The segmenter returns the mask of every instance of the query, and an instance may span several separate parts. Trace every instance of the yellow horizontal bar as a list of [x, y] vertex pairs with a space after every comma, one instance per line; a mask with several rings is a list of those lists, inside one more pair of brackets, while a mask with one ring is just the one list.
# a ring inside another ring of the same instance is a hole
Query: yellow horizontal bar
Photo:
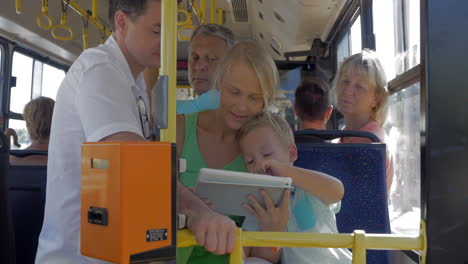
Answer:
[[[108, 29], [99, 21], [98, 20], [97, 15], [96, 17], [92, 16], [89, 16], [89, 22], [95, 26], [97, 28], [103, 32], [105, 32], [106, 35], [110, 35], [111, 33], [112, 32]], [[71, 0], [68, 2], [70, 7], [76, 12], [83, 17], [86, 17], [87, 15], [87, 11], [80, 7], [77, 3], [72, 0]], [[65, 0], [61, 0], [65, 3], [67, 3], [67, 1]], [[97, 14], [97, 9], [96, 12]]]
[[[354, 248], [354, 234], [335, 234], [313, 233], [274, 232], [252, 232], [242, 231], [242, 246], [267, 247], [311, 247], [334, 248]], [[424, 250], [424, 245], [422, 236], [392, 235], [389, 234], [365, 234], [365, 249], [372, 249], [405, 250]], [[182, 230], [178, 232], [178, 247], [188, 247], [196, 244], [193, 234], [187, 230]]]
[[189, 89], [192, 87], [189, 85], [179, 85], [178, 84], [177, 89]]

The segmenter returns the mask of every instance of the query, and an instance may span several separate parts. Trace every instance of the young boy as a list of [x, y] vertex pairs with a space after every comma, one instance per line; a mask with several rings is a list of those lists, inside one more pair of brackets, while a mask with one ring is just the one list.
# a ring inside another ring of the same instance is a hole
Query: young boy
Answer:
[[[248, 196], [251, 203], [244, 205], [254, 217], [247, 217], [243, 226], [245, 230], [301, 232], [337, 233], [335, 215], [339, 210], [339, 202], [343, 196], [344, 190], [341, 181], [329, 175], [315, 171], [299, 168], [292, 165], [297, 158], [297, 150], [291, 129], [285, 120], [278, 115], [265, 113], [244, 124], [238, 133], [238, 137], [242, 154], [249, 172], [284, 177], [291, 177], [295, 188], [290, 197], [282, 198], [289, 200], [289, 204], [283, 202], [277, 206], [273, 205], [267, 193], [260, 191], [265, 199], [266, 208], [262, 207], [253, 196]], [[281, 263], [351, 263], [351, 253], [345, 249], [311, 248], [283, 248], [281, 254]], [[267, 248], [245, 248], [246, 256], [256, 257], [273, 262], [278, 262], [281, 253]], [[248, 257], [246, 264], [250, 261]]]

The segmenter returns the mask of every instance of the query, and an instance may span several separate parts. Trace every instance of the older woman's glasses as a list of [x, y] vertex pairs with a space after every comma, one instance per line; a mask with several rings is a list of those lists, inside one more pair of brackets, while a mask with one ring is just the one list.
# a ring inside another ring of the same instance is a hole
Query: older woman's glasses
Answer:
[[140, 95], [137, 99], [138, 108], [139, 112], [139, 116], [142, 128], [143, 135], [145, 139], [146, 140], [150, 140], [151, 136], [151, 129], [149, 121], [149, 118], [145, 102], [141, 96]]

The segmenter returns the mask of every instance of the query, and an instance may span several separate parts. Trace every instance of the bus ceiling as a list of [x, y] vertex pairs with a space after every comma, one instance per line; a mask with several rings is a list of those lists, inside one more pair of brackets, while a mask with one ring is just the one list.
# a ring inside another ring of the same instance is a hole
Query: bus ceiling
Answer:
[[[215, 0], [215, 12], [211, 12], [211, 0], [205, 0], [206, 6], [202, 8], [199, 0], [180, 0], [178, 18], [180, 23], [184, 18], [184, 10], [192, 14], [192, 22], [182, 34], [186, 39], [191, 33], [193, 26], [203, 22], [207, 23], [212, 22], [221, 23], [233, 30], [239, 39], [253, 39], [262, 44], [271, 54], [275, 60], [284, 61], [288, 58], [292, 60], [304, 60], [310, 55], [303, 51], [311, 50], [314, 40], [320, 40], [326, 44], [336, 27], [337, 21], [353, 0], [298, 0], [294, 1], [274, 0]], [[71, 64], [83, 50], [82, 32], [85, 24], [84, 19], [74, 7], [73, 3], [80, 6], [82, 10], [92, 10], [92, 1], [71, 1], [70, 7], [66, 11], [68, 15], [66, 23], [74, 33], [74, 38], [70, 40], [58, 40], [51, 35], [50, 31], [38, 26], [39, 15], [44, 14], [44, 1], [28, 1], [28, 5], [23, 5], [20, 13], [16, 10], [15, 1], [10, 0], [3, 3], [0, 12], [0, 35], [45, 54], [66, 64]], [[55, 26], [60, 23], [64, 1], [58, 0], [49, 0], [45, 10]], [[88, 47], [98, 46], [106, 36], [99, 28], [90, 24], [87, 39]], [[109, 30], [109, 22], [107, 17], [108, 1], [98, 1], [96, 20]], [[187, 60], [187, 40], [178, 39], [178, 60]], [[42, 16], [42, 24], [47, 24], [47, 16]], [[192, 3], [198, 6], [198, 11], [194, 9]], [[198, 16], [202, 10], [202, 18]]]

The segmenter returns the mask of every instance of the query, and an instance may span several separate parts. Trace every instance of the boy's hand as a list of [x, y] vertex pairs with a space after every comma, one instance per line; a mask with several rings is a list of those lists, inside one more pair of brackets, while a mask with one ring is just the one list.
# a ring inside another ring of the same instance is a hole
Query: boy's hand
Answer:
[[260, 174], [267, 174], [273, 176], [284, 177], [288, 177], [287, 173], [288, 167], [291, 165], [283, 163], [277, 160], [271, 159], [267, 159], [260, 163], [261, 164], [257, 167], [252, 169], [252, 172]]
[[248, 198], [251, 202], [251, 204], [245, 204], [243, 205], [249, 212], [252, 215], [256, 218], [262, 231], [284, 232], [289, 218], [289, 212], [290, 190], [284, 190], [283, 198], [279, 205], [275, 206], [271, 198], [268, 193], [264, 190], [260, 190], [260, 194], [261, 193], [265, 202], [266, 208], [259, 204], [253, 195], [249, 195]]

